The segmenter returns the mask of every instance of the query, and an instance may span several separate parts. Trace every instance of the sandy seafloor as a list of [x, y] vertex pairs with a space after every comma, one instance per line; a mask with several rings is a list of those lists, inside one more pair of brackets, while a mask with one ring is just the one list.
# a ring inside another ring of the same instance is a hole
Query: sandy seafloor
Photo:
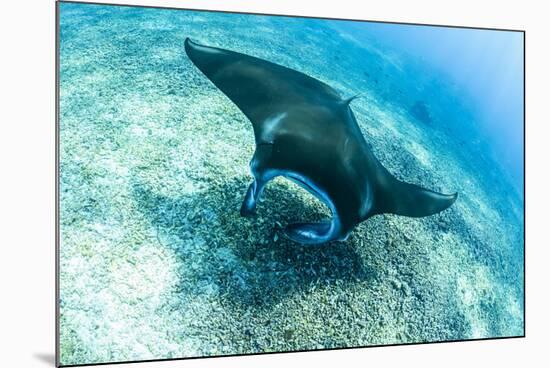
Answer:
[[[523, 335], [523, 202], [492, 157], [481, 136], [476, 136], [475, 121], [456, 89], [412, 59], [343, 32], [338, 25], [311, 20], [177, 11], [61, 4], [60, 47], [60, 322], [61, 364], [188, 357], [511, 336]], [[460, 192], [458, 202], [441, 214], [419, 219], [391, 215], [375, 216], [357, 227], [347, 241], [308, 248], [282, 238], [276, 229], [294, 221], [316, 220], [330, 216], [326, 207], [300, 187], [280, 178], [269, 184], [255, 219], [241, 218], [238, 211], [251, 177], [248, 164], [254, 149], [252, 126], [240, 111], [195, 68], [184, 53], [183, 42], [187, 36], [202, 43], [251, 54], [299, 70], [330, 84], [344, 96], [363, 95], [351, 104], [359, 124], [376, 157], [398, 178], [443, 192]], [[419, 98], [431, 109], [431, 120], [415, 119], [408, 108]]]

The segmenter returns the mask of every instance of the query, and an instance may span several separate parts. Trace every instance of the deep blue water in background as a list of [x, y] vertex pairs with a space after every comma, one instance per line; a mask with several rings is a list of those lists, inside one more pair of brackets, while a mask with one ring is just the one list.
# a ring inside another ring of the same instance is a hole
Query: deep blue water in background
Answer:
[[[523, 32], [456, 28], [345, 21], [336, 23], [338, 28], [366, 42], [374, 42], [384, 49], [394, 51], [406, 56], [406, 62], [417, 65], [413, 72], [438, 77], [444, 84], [456, 86], [455, 91], [464, 102], [465, 107], [445, 106], [445, 115], [439, 117], [442, 124], [455, 124], [460, 132], [460, 126], [471, 125], [486, 142], [485, 148], [490, 154], [504, 169], [518, 193], [522, 193], [524, 176], [524, 128], [523, 119], [524, 107], [523, 92], [524, 64], [523, 55], [524, 39]], [[472, 113], [472, 119], [463, 119], [463, 108]], [[477, 137], [463, 136], [464, 140], [473, 140]], [[417, 92], [420, 97], [426, 92], [419, 88]], [[433, 94], [430, 102], [439, 103], [433, 100]]]

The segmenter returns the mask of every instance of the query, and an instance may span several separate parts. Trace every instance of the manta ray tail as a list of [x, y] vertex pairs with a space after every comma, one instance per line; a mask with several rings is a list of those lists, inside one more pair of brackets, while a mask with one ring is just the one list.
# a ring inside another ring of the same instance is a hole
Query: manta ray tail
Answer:
[[444, 194], [436, 192], [411, 184], [399, 181], [393, 178], [385, 189], [381, 199], [377, 205], [377, 213], [391, 213], [411, 217], [422, 217], [432, 215], [440, 212], [451, 206], [457, 199], [458, 193], [450, 194]]

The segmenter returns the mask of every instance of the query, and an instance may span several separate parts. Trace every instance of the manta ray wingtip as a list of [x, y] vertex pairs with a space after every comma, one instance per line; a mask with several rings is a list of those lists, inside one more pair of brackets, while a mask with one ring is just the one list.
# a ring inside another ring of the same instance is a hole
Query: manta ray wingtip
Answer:
[[458, 197], [458, 192], [456, 192], [450, 195], [451, 199], [451, 205], [455, 203]]
[[189, 37], [186, 37], [184, 42], [184, 46], [187, 53], [189, 53], [191, 51], [197, 51], [201, 50], [203, 51], [207, 49], [212, 49], [210, 48], [205, 46], [197, 42], [196, 42]]
[[195, 44], [189, 37], [186, 37], [184, 43], [184, 47], [187, 54], [189, 54], [190, 50], [192, 49]]
[[185, 49], [187, 50], [191, 48], [199, 46], [199, 44], [193, 41], [190, 37], [186, 37], [184, 43]]
[[451, 194], [445, 194], [433, 192], [433, 196], [431, 200], [432, 202], [429, 207], [433, 208], [428, 212], [433, 212], [427, 214], [434, 214], [445, 210], [452, 206], [456, 201], [458, 197], [458, 192]]
[[376, 212], [379, 213], [391, 213], [411, 217], [422, 217], [435, 214], [445, 210], [453, 205], [458, 197], [458, 192], [451, 194], [446, 194], [440, 193], [411, 184], [395, 180], [391, 184], [386, 187], [385, 193], [381, 194], [379, 198], [380, 202], [380, 206]]

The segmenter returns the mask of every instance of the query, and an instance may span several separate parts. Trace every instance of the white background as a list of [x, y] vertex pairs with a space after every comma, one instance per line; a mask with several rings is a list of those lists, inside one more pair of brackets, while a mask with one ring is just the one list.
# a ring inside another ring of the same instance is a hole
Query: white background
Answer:
[[[229, 358], [202, 359], [159, 363], [141, 363], [138, 367], [236, 367], [314, 365], [320, 367], [330, 367], [342, 364], [354, 366], [463, 367], [491, 366], [512, 367], [547, 364], [550, 337], [548, 284], [550, 264], [548, 178], [550, 155], [550, 119], [549, 40], [548, 10], [543, 9], [544, 2], [496, 1], [416, 1], [379, 0], [375, 2], [344, 0], [329, 1], [283, 0], [258, 1], [228, 0], [221, 3], [211, 0], [147, 1], [133, 0], [128, 3], [139, 4], [299, 15], [522, 29], [526, 30], [527, 61], [526, 65], [527, 159], [527, 225], [526, 255], [527, 259], [527, 337], [523, 339], [360, 349], [324, 352], [282, 354]], [[28, 367], [53, 366], [54, 342], [54, 55], [54, 0], [14, 1], [2, 3], [0, 10], [0, 217], [0, 367]]]

